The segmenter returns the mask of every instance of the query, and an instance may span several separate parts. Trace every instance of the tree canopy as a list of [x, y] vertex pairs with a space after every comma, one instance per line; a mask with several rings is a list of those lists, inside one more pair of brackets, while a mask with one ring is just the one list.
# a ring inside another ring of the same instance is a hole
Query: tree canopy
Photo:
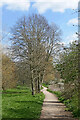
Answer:
[[60, 36], [60, 30], [55, 24], [49, 25], [47, 21], [43, 16], [36, 14], [32, 14], [31, 16], [27, 17], [22, 17], [11, 30], [12, 32], [11, 40], [12, 42], [11, 51], [12, 49], [12, 59], [17, 62], [21, 63], [25, 63], [25, 65], [24, 66], [28, 68], [28, 71], [29, 79], [31, 82], [32, 89], [32, 93], [33, 95], [35, 90], [36, 91], [40, 92], [40, 84], [43, 80], [46, 66], [47, 65], [46, 62], [48, 62], [50, 57], [51, 57], [54, 52], [54, 45], [55, 47], [58, 40], [59, 42]]

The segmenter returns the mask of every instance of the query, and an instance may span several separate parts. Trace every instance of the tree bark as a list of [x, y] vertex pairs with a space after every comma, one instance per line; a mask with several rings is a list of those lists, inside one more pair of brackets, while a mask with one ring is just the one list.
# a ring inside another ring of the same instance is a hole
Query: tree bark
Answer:
[[33, 72], [32, 70], [31, 77], [31, 81], [32, 91], [32, 95], [34, 95], [34, 85], [33, 76]]
[[40, 93], [40, 74], [39, 72], [38, 83], [38, 93]]
[[35, 92], [38, 93], [38, 83], [36, 78], [35, 83]]

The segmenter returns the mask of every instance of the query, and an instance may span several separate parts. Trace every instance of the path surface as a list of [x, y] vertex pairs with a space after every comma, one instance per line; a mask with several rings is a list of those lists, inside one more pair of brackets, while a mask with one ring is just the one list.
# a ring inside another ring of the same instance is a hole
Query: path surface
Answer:
[[40, 120], [76, 120], [78, 119], [74, 119], [71, 113], [72, 112], [65, 111], [65, 107], [66, 108], [64, 104], [59, 102], [58, 98], [53, 94], [47, 91], [47, 88], [43, 87], [43, 90], [42, 90], [45, 95], [45, 99], [44, 100], [42, 109], [41, 114]]

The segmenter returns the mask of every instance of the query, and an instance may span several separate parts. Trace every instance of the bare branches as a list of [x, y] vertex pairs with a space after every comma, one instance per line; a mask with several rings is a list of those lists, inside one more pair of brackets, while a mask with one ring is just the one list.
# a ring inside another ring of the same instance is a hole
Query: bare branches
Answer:
[[[11, 39], [12, 43], [12, 51], [14, 55], [13, 57], [14, 61], [17, 61], [18, 59], [18, 62], [22, 61], [28, 65], [30, 78], [32, 89], [32, 94], [34, 94], [34, 91], [37, 89], [35, 88], [39, 89], [36, 91], [40, 92], [40, 84], [43, 80], [42, 81], [45, 71], [44, 73], [47, 64], [45, 63], [49, 61], [49, 59], [52, 55], [54, 48], [54, 46], [56, 42], [59, 38], [59, 31], [57, 27], [53, 25], [50, 26], [47, 21], [43, 16], [35, 14], [32, 15], [28, 17], [29, 18], [24, 17], [20, 19], [18, 23], [12, 28], [12, 35]], [[36, 84], [35, 82], [36, 80]], [[26, 68], [26, 65], [25, 66]], [[36, 85], [38, 86], [35, 86]]]

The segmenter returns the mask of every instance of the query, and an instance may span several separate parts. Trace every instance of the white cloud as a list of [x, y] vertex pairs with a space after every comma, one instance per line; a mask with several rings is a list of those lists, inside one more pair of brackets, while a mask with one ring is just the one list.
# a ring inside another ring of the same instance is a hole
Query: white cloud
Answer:
[[71, 35], [66, 38], [67, 39], [67, 43], [71, 43], [76, 40], [78, 40], [78, 35], [75, 33]]
[[58, 44], [63, 46], [67, 43], [64, 42], [58, 42]]
[[67, 9], [76, 9], [78, 6], [78, 1], [80, 0], [0, 0], [0, 7], [4, 5], [6, 5], [6, 8], [12, 10], [23, 10], [21, 11], [26, 10], [28, 10], [30, 6], [30, 2], [35, 2], [33, 5], [33, 7], [37, 8], [39, 12], [39, 13], [43, 13], [47, 10], [50, 9], [55, 12], [63, 12]]
[[35, 4], [33, 4], [33, 7], [38, 9], [39, 13], [43, 13], [47, 10], [50, 9], [55, 12], [63, 12], [67, 9], [76, 9], [78, 6], [78, 1], [80, 0], [47, 0], [47, 3], [46, 0], [34, 0], [35, 2]]
[[2, 7], [2, 2], [0, 2], [0, 7]]
[[2, 6], [6, 5], [6, 8], [10, 10], [20, 10], [25, 11], [23, 10], [28, 10], [30, 6], [30, 4], [29, 0], [3, 0], [0, 2], [0, 6]]
[[78, 23], [78, 18], [72, 18], [74, 19], [69, 20], [67, 24], [70, 25], [70, 24], [73, 25], [77, 25]]

